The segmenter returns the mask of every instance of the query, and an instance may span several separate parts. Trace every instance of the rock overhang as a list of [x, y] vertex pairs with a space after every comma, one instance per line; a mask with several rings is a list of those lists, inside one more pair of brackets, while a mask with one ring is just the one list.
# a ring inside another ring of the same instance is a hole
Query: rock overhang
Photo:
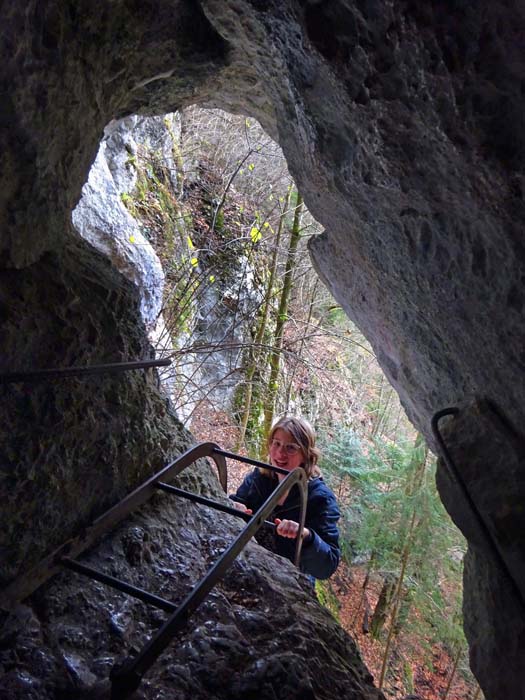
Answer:
[[[3, 71], [8, 92], [0, 136], [4, 155], [0, 249], [4, 268], [2, 303], [16, 310], [3, 325], [5, 371], [67, 357], [106, 357], [142, 346], [138, 336], [129, 342], [126, 329], [138, 315], [130, 302], [125, 323], [92, 304], [102, 284], [115, 308], [124, 309], [134, 293], [105, 270], [105, 264], [86, 245], [78, 255], [72, 249], [69, 219], [108, 121], [133, 113], [163, 113], [194, 102], [254, 115], [280, 143], [308, 206], [327, 231], [310, 245], [315, 265], [335, 296], [368, 337], [415, 425], [432, 441], [429, 418], [444, 405], [469, 403], [475, 396], [487, 397], [517, 430], [523, 424], [525, 249], [521, 240], [525, 213], [523, 101], [522, 86], [525, 64], [522, 40], [525, 18], [519, 3], [456, 3], [448, 8], [439, 3], [260, 2], [207, 0], [200, 3], [168, 1], [154, 8], [146, 3], [117, 2], [100, 12], [87, 3], [68, 9], [57, 2], [3, 3]], [[64, 269], [63, 290], [51, 296], [44, 318], [58, 317], [59, 334], [48, 321], [55, 342], [48, 344], [42, 323], [29, 322], [41, 338], [38, 349], [17, 336], [24, 313], [29, 320], [42, 311], [41, 296], [57, 268]], [[80, 298], [85, 320], [66, 312], [54, 314], [53, 305], [72, 310]], [[33, 404], [47, 406], [50, 397], [39, 393]], [[12, 434], [21, 438], [25, 429], [19, 425]], [[487, 435], [487, 461], [493, 448]], [[115, 455], [126, 449], [112, 445]]]

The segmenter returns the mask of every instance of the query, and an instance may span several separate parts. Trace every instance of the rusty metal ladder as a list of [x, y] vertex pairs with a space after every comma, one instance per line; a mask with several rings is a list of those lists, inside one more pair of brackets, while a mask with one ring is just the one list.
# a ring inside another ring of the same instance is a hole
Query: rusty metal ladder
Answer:
[[[264, 526], [276, 527], [265, 519], [271, 514], [281, 497], [297, 484], [301, 502], [300, 531], [304, 528], [307, 498], [307, 478], [304, 470], [287, 471], [266, 463], [223, 450], [213, 442], [204, 442], [190, 449], [146, 481], [134, 491], [95, 520], [76, 537], [64, 544], [21, 577], [14, 581], [0, 593], [0, 607], [9, 611], [13, 604], [27, 597], [46, 581], [65, 568], [98, 581], [169, 613], [164, 623], [136, 655], [128, 657], [124, 663], [113, 668], [110, 675], [112, 700], [124, 700], [139, 686], [144, 675], [172, 640], [176, 633], [186, 625], [192, 614], [226, 572], [229, 567], [259, 529]], [[96, 543], [98, 539], [159, 491], [166, 492], [241, 518], [246, 521], [245, 527], [183, 601], [177, 604], [79, 562], [76, 557]], [[207, 457], [212, 458], [217, 467], [222, 490], [227, 491], [227, 473], [226, 458], [261, 467], [286, 476], [254, 515], [249, 515], [225, 504], [179, 488], [167, 483], [198, 460]], [[0, 375], [0, 384], [24, 381], [38, 381], [64, 377], [141, 369], [170, 364], [169, 360], [156, 360], [114, 364], [83, 368], [58, 369]], [[299, 567], [302, 539], [297, 537], [294, 562]]]
[[[299, 487], [301, 502], [300, 527], [304, 527], [307, 497], [307, 478], [304, 470], [286, 471], [263, 462], [225, 451], [213, 442], [204, 442], [190, 449], [145, 482], [138, 488], [102, 515], [83, 531], [80, 536], [64, 544], [35, 567], [21, 579], [14, 582], [1, 593], [0, 605], [8, 610], [14, 601], [22, 600], [43, 583], [64, 568], [89, 577], [169, 613], [164, 623], [137, 655], [131, 656], [121, 665], [113, 668], [110, 675], [112, 700], [124, 700], [139, 686], [144, 675], [172, 640], [176, 633], [184, 627], [195, 610], [224, 575], [229, 567], [251, 539], [262, 526], [276, 526], [265, 519], [271, 514], [281, 497], [295, 485]], [[177, 604], [101, 572], [76, 560], [81, 553], [96, 543], [98, 539], [144, 503], [160, 490], [241, 518], [248, 523], [181, 603]], [[256, 513], [251, 516], [225, 504], [179, 488], [166, 483], [198, 460], [209, 456], [216, 462], [222, 487], [226, 492], [227, 480], [226, 458], [261, 467], [287, 475]], [[294, 562], [298, 567], [301, 553], [302, 538], [297, 538]]]

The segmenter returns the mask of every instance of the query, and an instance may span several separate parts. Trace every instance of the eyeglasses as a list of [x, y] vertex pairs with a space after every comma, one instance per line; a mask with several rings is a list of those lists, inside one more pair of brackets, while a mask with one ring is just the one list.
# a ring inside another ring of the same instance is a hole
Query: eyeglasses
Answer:
[[270, 447], [277, 450], [283, 449], [287, 454], [287, 455], [292, 456], [298, 454], [302, 448], [300, 446], [294, 443], [284, 443], [277, 439], [272, 439], [270, 443]]

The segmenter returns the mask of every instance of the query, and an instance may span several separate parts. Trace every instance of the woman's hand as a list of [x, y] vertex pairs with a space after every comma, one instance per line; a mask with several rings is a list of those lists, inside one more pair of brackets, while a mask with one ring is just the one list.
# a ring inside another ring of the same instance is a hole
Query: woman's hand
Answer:
[[236, 509], [249, 515], [252, 515], [252, 509], [247, 508], [247, 507], [244, 503], [236, 502], [238, 501], [233, 501], [233, 505]]
[[[276, 518], [274, 522], [275, 522], [277, 534], [283, 537], [294, 539], [298, 536], [299, 529], [299, 525], [297, 522], [290, 520], [283, 520]], [[303, 532], [302, 535], [303, 539], [310, 539], [310, 532], [307, 528], [303, 528]]]

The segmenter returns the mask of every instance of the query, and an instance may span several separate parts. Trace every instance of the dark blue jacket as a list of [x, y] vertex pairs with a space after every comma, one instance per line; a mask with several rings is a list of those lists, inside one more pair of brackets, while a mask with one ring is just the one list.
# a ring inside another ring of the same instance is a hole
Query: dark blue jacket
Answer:
[[[302, 571], [318, 579], [326, 579], [335, 572], [340, 559], [339, 536], [337, 525], [340, 515], [335, 496], [319, 476], [308, 481], [308, 494], [305, 525], [312, 533], [312, 539], [304, 542], [302, 547], [300, 567]], [[275, 478], [266, 476], [256, 469], [247, 475], [235, 495], [231, 496], [233, 500], [243, 503], [255, 513], [267, 499], [279, 483]], [[298, 487], [294, 485], [283, 504], [276, 506], [269, 520], [276, 518], [292, 520], [299, 523], [300, 518], [300, 495]], [[295, 540], [279, 536], [275, 533], [275, 551], [293, 562], [295, 553]]]

